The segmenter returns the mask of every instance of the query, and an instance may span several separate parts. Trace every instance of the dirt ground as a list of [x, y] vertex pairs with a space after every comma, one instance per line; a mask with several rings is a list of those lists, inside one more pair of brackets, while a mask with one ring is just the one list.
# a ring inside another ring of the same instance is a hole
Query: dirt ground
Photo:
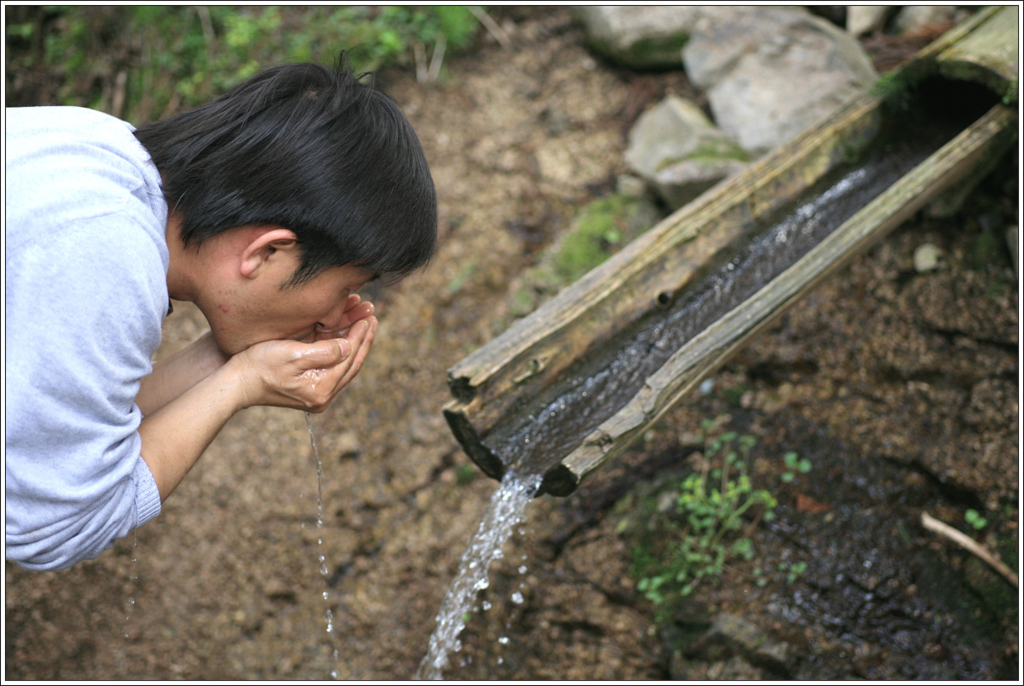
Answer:
[[[919, 527], [922, 511], [961, 527], [966, 507], [985, 512], [990, 524], [975, 536], [1018, 567], [1018, 285], [1001, 235], [1018, 214], [1016, 154], [1012, 155], [951, 220], [917, 217], [804, 300], [721, 371], [711, 392], [683, 404], [623, 458], [564, 499], [538, 498], [495, 568], [485, 596], [492, 608], [474, 614], [449, 679], [844, 678], [1017, 678], [1017, 593], [971, 555]], [[303, 414], [274, 408], [253, 408], [234, 417], [154, 520], [99, 557], [60, 573], [33, 573], [5, 564], [5, 677], [9, 679], [330, 679], [410, 679], [424, 654], [438, 607], [495, 484], [470, 465], [442, 419], [448, 367], [507, 327], [510, 284], [568, 224], [579, 205], [614, 188], [630, 122], [669, 91], [700, 99], [681, 72], [643, 75], [610, 67], [589, 54], [566, 9], [509, 10], [514, 48], [489, 43], [471, 56], [450, 61], [448, 79], [428, 86], [396, 73], [383, 79], [420, 134], [440, 195], [440, 249], [427, 270], [372, 294], [381, 323], [374, 349], [361, 373], [330, 411], [313, 419], [323, 463], [323, 529], [318, 529], [316, 467]], [[781, 516], [755, 533], [756, 563], [805, 560], [808, 571], [791, 582], [776, 574], [762, 587], [750, 582], [750, 567], [738, 564], [660, 629], [630, 576], [630, 505], [691, 467], [695, 431], [705, 417], [758, 436], [761, 450], [753, 478], [775, 490]], [[783, 659], [759, 662], [729, 652], [689, 649], [675, 634], [701, 631], [723, 612], [745, 617], [787, 650]], [[176, 303], [160, 354], [168, 354], [203, 333], [205, 324], [195, 308]], [[812, 460], [813, 470], [789, 486], [779, 483], [776, 456], [791, 448]], [[942, 268], [918, 274], [911, 263], [915, 248], [928, 241], [942, 250]], [[333, 615], [334, 636], [326, 631], [326, 609]]]

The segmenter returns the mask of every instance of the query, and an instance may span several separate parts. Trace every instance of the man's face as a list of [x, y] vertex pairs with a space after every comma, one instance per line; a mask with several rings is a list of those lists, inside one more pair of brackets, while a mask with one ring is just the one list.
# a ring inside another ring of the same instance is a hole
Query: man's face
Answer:
[[287, 285], [291, 274], [279, 273], [276, 279], [263, 279], [261, 283], [253, 284], [242, 293], [226, 294], [204, 310], [218, 345], [225, 353], [234, 354], [262, 341], [287, 339], [310, 341], [321, 335], [336, 334], [351, 324], [352, 309], [360, 303], [357, 297], [349, 298], [375, 275], [356, 267], [347, 265], [328, 269], [299, 285]]

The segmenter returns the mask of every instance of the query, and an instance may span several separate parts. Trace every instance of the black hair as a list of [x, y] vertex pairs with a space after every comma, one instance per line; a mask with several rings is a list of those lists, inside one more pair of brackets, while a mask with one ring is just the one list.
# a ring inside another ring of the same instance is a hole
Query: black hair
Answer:
[[435, 186], [418, 138], [396, 103], [353, 72], [343, 51], [334, 69], [307, 62], [274, 67], [252, 77], [212, 102], [168, 119], [141, 126], [134, 132], [164, 178], [163, 191], [169, 206], [182, 217], [181, 238], [186, 246], [195, 246], [227, 229], [250, 224], [276, 224], [295, 232], [302, 257], [290, 284], [300, 283], [333, 266], [353, 264], [373, 273], [402, 277], [428, 262], [436, 246], [437, 214]]

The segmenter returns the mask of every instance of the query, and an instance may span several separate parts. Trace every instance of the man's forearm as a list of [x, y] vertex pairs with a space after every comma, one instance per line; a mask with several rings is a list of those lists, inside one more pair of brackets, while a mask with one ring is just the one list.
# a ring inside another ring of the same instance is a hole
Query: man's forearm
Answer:
[[217, 347], [212, 335], [207, 333], [186, 347], [167, 358], [154, 364], [152, 372], [142, 380], [136, 402], [145, 417], [152, 414], [225, 364], [228, 358]]
[[245, 394], [232, 370], [226, 367], [222, 367], [203, 378], [157, 410], [145, 416], [138, 429], [142, 442], [141, 453], [155, 479], [162, 502], [174, 490], [230, 418], [244, 406]]

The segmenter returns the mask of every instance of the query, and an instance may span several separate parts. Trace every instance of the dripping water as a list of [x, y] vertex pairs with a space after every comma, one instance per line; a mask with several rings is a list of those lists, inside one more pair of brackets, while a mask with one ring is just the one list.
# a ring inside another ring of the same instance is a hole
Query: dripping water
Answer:
[[125, 629], [123, 633], [123, 645], [124, 659], [127, 664], [128, 652], [128, 646], [131, 633], [131, 619], [133, 610], [136, 602], [134, 596], [137, 589], [138, 572], [137, 569], [137, 530], [132, 529], [132, 548], [131, 559], [128, 578], [128, 594], [125, 621]]
[[340, 676], [337, 667], [339, 654], [336, 640], [334, 636], [334, 620], [330, 602], [329, 579], [329, 570], [327, 565], [323, 542], [323, 469], [310, 414], [306, 412], [305, 418], [311, 446], [316, 463], [317, 483], [317, 518], [316, 522], [319, 570], [323, 581], [323, 590], [322, 595], [325, 606], [325, 624], [329, 642], [332, 648], [333, 667], [331, 673], [332, 678], [336, 679]]

